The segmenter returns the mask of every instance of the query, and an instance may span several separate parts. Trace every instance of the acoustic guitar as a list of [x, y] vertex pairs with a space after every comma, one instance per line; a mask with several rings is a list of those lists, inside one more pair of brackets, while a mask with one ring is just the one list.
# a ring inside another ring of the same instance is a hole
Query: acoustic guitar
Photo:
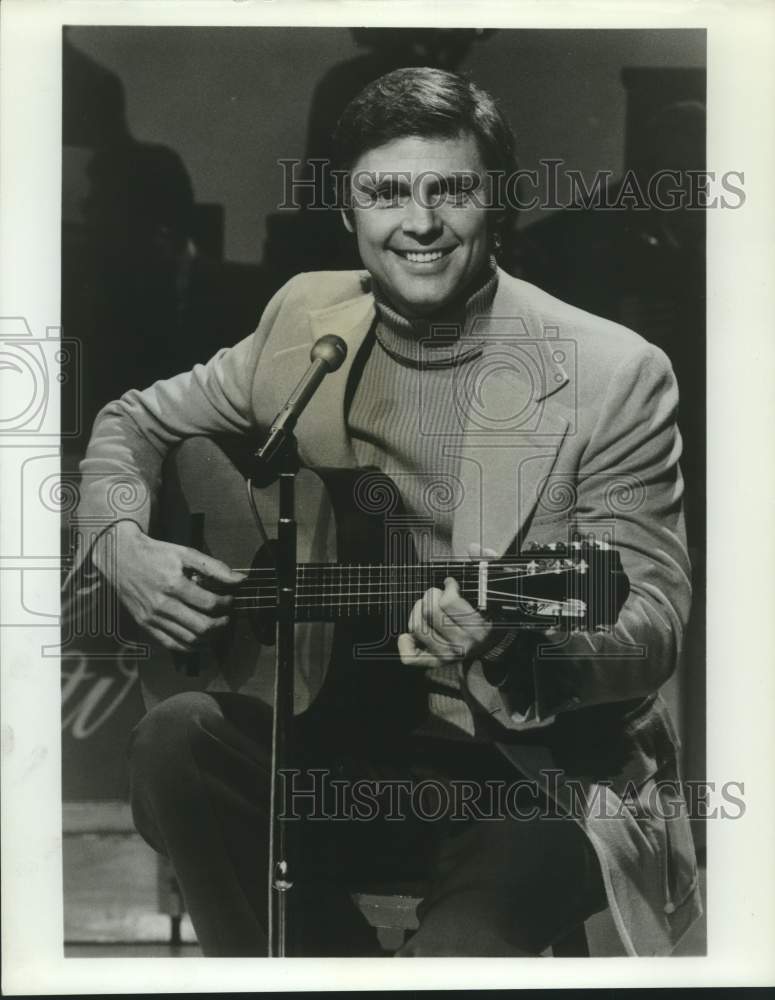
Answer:
[[[387, 679], [400, 694], [401, 685], [417, 686], [416, 673], [400, 663], [395, 640], [406, 629], [410, 610], [427, 589], [454, 577], [465, 600], [499, 627], [537, 629], [556, 626], [589, 631], [612, 626], [630, 589], [616, 549], [587, 538], [571, 539], [491, 559], [433, 559], [433, 522], [406, 516], [397, 487], [389, 477], [373, 469], [301, 469], [297, 480], [298, 562], [297, 571], [295, 713], [304, 712], [327, 688], [327, 696], [336, 698], [364, 672], [378, 685]], [[248, 574], [236, 590], [230, 623], [213, 642], [186, 656], [148, 647], [148, 659], [140, 667], [143, 695], [148, 707], [177, 692], [188, 690], [233, 691], [272, 703], [277, 585], [271, 545], [277, 522], [278, 494], [276, 482], [254, 492], [255, 505], [268, 539], [263, 539], [247, 501], [245, 481], [249, 471], [249, 450], [237, 440], [193, 437], [180, 444], [166, 459], [157, 521], [153, 533], [165, 539], [199, 549]]]

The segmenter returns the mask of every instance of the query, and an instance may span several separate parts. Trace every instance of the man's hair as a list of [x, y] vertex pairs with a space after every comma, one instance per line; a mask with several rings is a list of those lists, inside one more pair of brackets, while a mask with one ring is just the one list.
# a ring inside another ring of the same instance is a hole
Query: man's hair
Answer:
[[338, 122], [333, 135], [334, 168], [348, 172], [365, 152], [396, 139], [410, 136], [451, 138], [470, 132], [476, 139], [486, 170], [501, 171], [507, 176], [516, 171], [515, 144], [512, 130], [493, 97], [465, 77], [443, 70], [427, 67], [412, 67], [395, 70], [370, 83], [347, 105]]

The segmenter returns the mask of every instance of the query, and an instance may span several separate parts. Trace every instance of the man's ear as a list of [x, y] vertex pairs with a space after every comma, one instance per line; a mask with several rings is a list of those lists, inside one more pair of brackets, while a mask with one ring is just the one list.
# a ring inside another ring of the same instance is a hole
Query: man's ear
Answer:
[[355, 234], [355, 227], [352, 209], [340, 209], [341, 218], [345, 227], [351, 234]]

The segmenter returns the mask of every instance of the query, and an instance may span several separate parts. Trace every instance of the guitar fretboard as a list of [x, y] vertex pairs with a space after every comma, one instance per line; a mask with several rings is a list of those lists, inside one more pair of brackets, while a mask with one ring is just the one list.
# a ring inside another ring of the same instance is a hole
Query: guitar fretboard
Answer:
[[[446, 577], [454, 577], [465, 600], [478, 597], [479, 565], [460, 561], [441, 563], [427, 563], [411, 565], [349, 564], [298, 564], [296, 584], [296, 617], [312, 619], [382, 613], [387, 605], [393, 603], [413, 603], [429, 588], [443, 586]], [[271, 569], [253, 570], [247, 580], [240, 586], [236, 599], [236, 606], [268, 609], [277, 604], [277, 581], [275, 571]]]
[[[586, 605], [590, 564], [584, 557], [553, 554], [546, 555], [484, 560], [437, 560], [422, 563], [382, 564], [302, 563], [297, 566], [295, 617], [299, 620], [333, 620], [346, 616], [383, 614], [388, 607], [401, 609], [403, 614], [430, 588], [442, 588], [448, 576], [455, 579], [462, 597], [472, 606], [491, 609], [505, 608], [511, 612], [529, 611], [536, 601], [561, 603], [557, 613], [578, 616], [580, 604]], [[272, 612], [278, 603], [277, 577], [273, 567], [254, 567], [238, 590], [235, 600], [236, 610]], [[595, 564], [597, 557], [589, 556]]]

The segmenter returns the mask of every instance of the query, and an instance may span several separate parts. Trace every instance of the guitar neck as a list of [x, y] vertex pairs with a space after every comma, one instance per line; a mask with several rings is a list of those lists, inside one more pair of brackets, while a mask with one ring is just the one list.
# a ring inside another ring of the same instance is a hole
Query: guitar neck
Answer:
[[[462, 597], [473, 607], [483, 612], [497, 614], [500, 610], [513, 617], [532, 613], [545, 614], [550, 605], [554, 613], [578, 619], [587, 612], [590, 568], [599, 571], [600, 554], [574, 551], [567, 555], [562, 547], [547, 547], [539, 552], [516, 557], [483, 560], [459, 559], [390, 564], [300, 563], [297, 568], [295, 618], [300, 621], [336, 620], [345, 616], [382, 615], [386, 608], [399, 608], [403, 615], [430, 588], [443, 588], [445, 578], [455, 578]], [[277, 578], [273, 567], [254, 567], [234, 598], [236, 610], [261, 612], [270, 617], [277, 606]]]
[[[408, 564], [387, 564], [300, 563], [297, 568], [296, 589], [296, 617], [302, 620], [328, 620], [346, 616], [382, 613], [387, 605], [394, 603], [413, 603], [430, 587], [442, 588], [446, 577], [454, 577], [464, 598], [476, 602], [479, 588], [479, 564], [468, 561], [451, 561]], [[273, 568], [251, 570], [248, 578], [239, 588], [235, 600], [238, 609], [270, 611], [277, 603], [277, 579]]]

